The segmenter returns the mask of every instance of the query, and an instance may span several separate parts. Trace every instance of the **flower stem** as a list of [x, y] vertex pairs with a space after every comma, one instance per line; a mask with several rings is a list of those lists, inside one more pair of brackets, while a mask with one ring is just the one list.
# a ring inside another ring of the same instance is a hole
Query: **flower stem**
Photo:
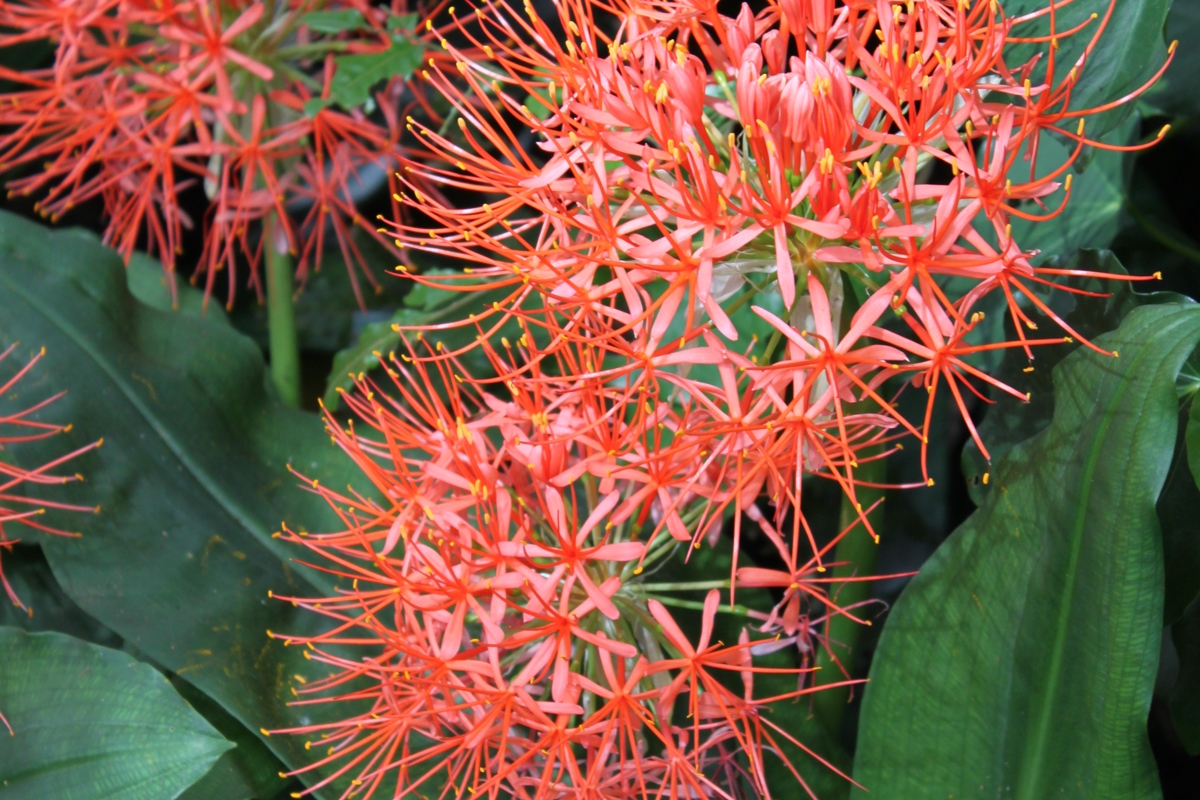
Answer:
[[[827, 622], [827, 629], [830, 651], [824, 648], [819, 648], [816, 663], [820, 670], [816, 675], [816, 684], [844, 681], [843, 667], [853, 677], [853, 667], [863, 626], [843, 615], [835, 615]], [[837, 546], [834, 561], [847, 563], [833, 569], [833, 578], [870, 575], [874, 574], [879, 546], [862, 527], [852, 530]], [[813, 695], [814, 710], [834, 738], [841, 735], [851, 687], [838, 687], [824, 690]], [[838, 607], [847, 608], [870, 598], [871, 581], [842, 583], [835, 596]], [[855, 472], [856, 479], [872, 483], [883, 483], [886, 479], [886, 465], [883, 459], [864, 461]], [[883, 496], [885, 490], [859, 485], [856, 497], [863, 508], [868, 508]], [[843, 530], [857, 519], [857, 511], [848, 497], [842, 497], [840, 526]], [[883, 517], [881, 504], [867, 516], [873, 528], [879, 532]], [[834, 654], [841, 663], [841, 669], [833, 658]]]
[[[666, 606], [676, 607], [700, 611], [705, 611], [705, 603], [701, 601], [684, 600], [666, 596], [655, 596], [654, 599]], [[754, 616], [754, 610], [744, 606], [735, 604], [731, 606], [723, 603], [718, 607], [717, 612], [749, 617]]]
[[288, 254], [278, 252], [274, 244], [275, 214], [271, 212], [264, 221], [263, 237], [266, 266], [270, 370], [273, 381], [284, 403], [292, 407], [300, 407], [300, 371], [298, 341], [293, 300], [294, 288], [292, 259]]
[[728, 589], [730, 583], [728, 579], [720, 580], [689, 582], [647, 583], [637, 584], [642, 591], [649, 592], [678, 591], [691, 591], [717, 589]]

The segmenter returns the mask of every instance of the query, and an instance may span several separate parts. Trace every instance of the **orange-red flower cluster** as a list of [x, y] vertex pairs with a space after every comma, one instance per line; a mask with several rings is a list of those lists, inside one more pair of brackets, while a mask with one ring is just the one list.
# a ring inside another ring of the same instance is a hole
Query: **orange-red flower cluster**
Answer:
[[[0, 458], [0, 556], [20, 540], [8, 537], [8, 532], [19, 525], [43, 533], [64, 536], [79, 535], [44, 525], [38, 519], [48, 509], [91, 512], [93, 508], [66, 504], [28, 495], [31, 487], [59, 485], [83, 479], [79, 474], [61, 475], [56, 470], [83, 453], [99, 447], [103, 439], [58, 457], [35, 469], [22, 468], [8, 459]], [[0, 452], [34, 441], [47, 438], [71, 429], [71, 425], [61, 425], [40, 420], [38, 414], [64, 394], [59, 393], [17, 410], [0, 409]], [[0, 397], [16, 397], [15, 390], [21, 380], [27, 376], [44, 355], [44, 350], [35, 355], [0, 384]], [[18, 607], [28, 610], [6, 579], [0, 566], [0, 580], [9, 599]], [[0, 367], [7, 366], [6, 362], [18, 346], [14, 343], [0, 353]]]
[[[383, 6], [352, 0], [319, 4], [325, 19], [345, 22], [321, 25], [309, 14], [318, 8], [311, 0], [284, 2], [148, 2], [141, 0], [29, 0], [0, 4], [0, 47], [48, 41], [54, 45], [53, 64], [24, 72], [0, 67], [0, 77], [17, 87], [0, 95], [0, 170], [28, 172], [9, 181], [10, 193], [39, 196], [38, 210], [53, 220], [88, 200], [101, 200], [108, 218], [105, 240], [128, 257], [137, 246], [158, 253], [167, 271], [174, 269], [186, 229], [202, 224], [205, 244], [197, 273], [211, 293], [218, 270], [230, 269], [229, 302], [239, 281], [233, 271], [248, 266], [250, 283], [260, 292], [261, 239], [253, 234], [253, 223], [274, 212], [280, 220], [272, 245], [298, 254], [297, 277], [318, 265], [328, 237], [335, 237], [358, 293], [360, 275], [378, 286], [350, 232], [358, 226], [388, 245], [357, 213], [352, 189], [366, 181], [393, 172], [401, 129], [397, 117], [406, 86], [400, 77], [389, 77], [379, 93], [379, 113], [367, 114], [361, 106], [345, 109], [329, 102], [338, 59], [385, 53], [396, 44], [395, 20], [403, 19], [403, 2]], [[363, 84], [362, 92], [396, 72], [370, 61], [349, 79]], [[202, 220], [191, 219], [183, 193], [193, 186], [202, 187], [209, 203]], [[421, 48], [419, 41], [405, 41], [404, 47]]]
[[[453, 358], [428, 364], [413, 350], [388, 360], [389, 390], [367, 383], [344, 397], [365, 431], [327, 416], [330, 433], [370, 479], [379, 498], [342, 495], [314, 483], [347, 524], [341, 533], [287, 535], [321, 557], [314, 564], [339, 576], [347, 590], [332, 599], [284, 598], [335, 620], [333, 630], [314, 639], [284, 637], [339, 671], [302, 687], [300, 704], [366, 700], [359, 715], [286, 732], [309, 735], [329, 774], [309, 788], [315, 790], [348, 773], [353, 794], [546, 797], [727, 796], [742, 784], [768, 795], [765, 762], [789, 744], [808, 749], [768, 713], [769, 704], [815, 691], [797, 683], [810, 669], [759, 665], [755, 657], [795, 644], [801, 600], [844, 614], [827, 590], [837, 580], [818, 573], [818, 554], [784, 576], [788, 589], [778, 609], [740, 611], [752, 628], [733, 629], [729, 642], [719, 640], [715, 620], [727, 582], [647, 582], [649, 575], [669, 576], [671, 563], [702, 544], [689, 530], [713, 530], [706, 502], [727, 493], [736, 476], [699, 466], [708, 454], [670, 446], [704, 410], [639, 400], [601, 380], [579, 379], [578, 351], [538, 349], [528, 331], [503, 354], [488, 352], [508, 381], [508, 401], [467, 380]], [[779, 584], [778, 571], [742, 567], [739, 579], [752, 587]], [[685, 634], [668, 606], [694, 608], [700, 618], [698, 637]], [[793, 676], [772, 692], [761, 690], [763, 677]], [[346, 656], [344, 648], [371, 645], [368, 657]], [[679, 592], [700, 591], [703, 601], [680, 601]], [[671, 535], [645, 534], [656, 519]], [[518, 380], [518, 364], [530, 366], [532, 376]]]
[[[471, 376], [456, 352], [415, 346], [385, 362], [393, 387], [362, 383], [346, 400], [368, 431], [328, 421], [334, 438], [364, 470], [384, 500], [322, 491], [346, 521], [343, 532], [293, 537], [354, 587], [335, 598], [293, 600], [337, 620], [332, 633], [303, 642], [339, 672], [306, 688], [315, 703], [350, 697], [372, 701], [369, 712], [315, 730], [328, 740], [321, 766], [357, 781], [347, 792], [406, 795], [436, 780], [444, 796], [585, 797], [769, 797], [765, 765], [788, 737], [765, 713], [769, 701], [804, 693], [804, 658], [828, 643], [824, 620], [857, 612], [838, 605], [830, 551], [845, 536], [875, 535], [859, 499], [857, 470], [917, 437], [924, 453], [936, 390], [947, 386], [977, 441], [963, 394], [991, 387], [1022, 397], [968, 360], [980, 350], [1063, 342], [1064, 336], [1029, 340], [1026, 302], [1054, 316], [1030, 287], [1051, 283], [1062, 271], [1040, 267], [1012, 236], [1011, 218], [1053, 218], [1070, 198], [1070, 164], [1088, 143], [1083, 117], [1110, 108], [1073, 109], [1070, 95], [1108, 18], [1063, 32], [1054, 7], [1013, 20], [992, 0], [782, 0], [728, 19], [706, 3], [564, 0], [553, 19], [491, 1], [460, 15], [442, 45], [456, 68], [429, 67], [421, 78], [452, 106], [451, 125], [407, 121], [429, 152], [405, 163], [398, 200], [431, 223], [390, 225], [398, 244], [467, 261], [466, 275], [416, 280], [464, 292], [507, 289], [507, 297], [465, 320], [498, 378]], [[811, 476], [837, 482], [860, 518], [833, 539], [811, 529], [801, 507], [802, 488]], [[1001, 292], [1019, 333], [1014, 342], [970, 344], [981, 298]], [[1039, 177], [1020, 163], [1046, 134], [1075, 142], [1070, 161]], [[687, 560], [704, 544], [732, 554], [727, 578], [689, 581]], [[740, 555], [743, 520], [751, 521], [776, 552], [778, 563], [755, 567]], [[893, 400], [902, 383], [929, 391], [924, 421], [903, 418]], [[799, 673], [800, 689], [763, 698], [753, 691], [756, 675]], [[1081, 59], [1064, 70], [1054, 54], [1066, 36], [1091, 36]], [[737, 591], [776, 589], [774, 607], [743, 608]], [[800, 667], [766, 667], [764, 659], [785, 646], [800, 650]], [[689, 638], [668, 607], [699, 611], [699, 635]], [[719, 624], [741, 617], [736, 644], [713, 641]], [[1010, 64], [1015, 42], [1046, 46], [1044, 53]], [[1021, 36], [1022, 25], [1046, 17], [1049, 36]], [[337, 646], [367, 647], [367, 656], [347, 658]], [[740, 673], [741, 692], [720, 678]]]

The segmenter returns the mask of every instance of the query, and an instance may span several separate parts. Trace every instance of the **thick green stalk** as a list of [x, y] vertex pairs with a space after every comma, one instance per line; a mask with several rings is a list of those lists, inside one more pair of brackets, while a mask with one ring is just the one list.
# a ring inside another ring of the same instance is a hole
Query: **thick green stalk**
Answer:
[[291, 407], [300, 407], [300, 370], [298, 341], [293, 300], [294, 291], [293, 268], [291, 257], [286, 253], [279, 253], [274, 245], [275, 216], [273, 212], [264, 221], [264, 248], [266, 265], [270, 370], [272, 378], [284, 402]]
[[[833, 577], [869, 576], [875, 573], [878, 545], [859, 523], [836, 547], [834, 561], [847, 563], [833, 569]], [[860, 677], [852, 672], [863, 626], [842, 614], [829, 619], [827, 631], [833, 653], [852, 678]], [[813, 705], [817, 715], [835, 737], [840, 734], [850, 695], [850, 686], [822, 690], [813, 696]], [[870, 597], [871, 582], [859, 581], [840, 584], [835, 601], [840, 608], [847, 608]], [[822, 646], [815, 662], [820, 669], [816, 674], [817, 685], [844, 681], [846, 677], [831, 655]], [[886, 465], [883, 459], [864, 462], [855, 472], [856, 480], [882, 484], [886, 479]], [[865, 510], [883, 497], [884, 490], [860, 485], [857, 489], [858, 501]], [[841, 506], [840, 529], [845, 529], [857, 519], [857, 512], [849, 499], [844, 497]], [[883, 520], [883, 504], [867, 515], [872, 527], [878, 534]], [[862, 620], [862, 614], [856, 610], [851, 612]]]

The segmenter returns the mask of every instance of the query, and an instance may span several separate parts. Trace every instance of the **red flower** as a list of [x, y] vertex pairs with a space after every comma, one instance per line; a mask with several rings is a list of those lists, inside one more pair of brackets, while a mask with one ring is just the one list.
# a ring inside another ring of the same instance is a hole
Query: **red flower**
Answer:
[[[88, 512], [100, 509], [69, 504], [39, 497], [38, 487], [56, 486], [83, 479], [79, 474], [61, 475], [57, 470], [78, 456], [100, 446], [103, 440], [99, 440], [58, 457], [36, 468], [30, 469], [23, 468], [5, 459], [0, 459], [0, 556], [21, 540], [8, 537], [9, 532], [19, 526], [43, 533], [71, 537], [80, 535], [44, 524], [38, 520], [48, 509]], [[58, 393], [16, 411], [0, 410], [0, 451], [19, 449], [22, 444], [48, 438], [70, 430], [71, 426], [46, 422], [37, 418], [40, 413], [64, 394]], [[28, 375], [45, 354], [44, 348], [0, 384], [0, 397], [15, 397], [18, 383]], [[0, 562], [0, 580], [8, 597], [14, 605], [33, 614], [32, 610], [25, 606], [5, 577]], [[19, 345], [14, 343], [0, 353], [0, 366], [4, 366]], [[9, 727], [4, 715], [0, 713], [0, 722]]]

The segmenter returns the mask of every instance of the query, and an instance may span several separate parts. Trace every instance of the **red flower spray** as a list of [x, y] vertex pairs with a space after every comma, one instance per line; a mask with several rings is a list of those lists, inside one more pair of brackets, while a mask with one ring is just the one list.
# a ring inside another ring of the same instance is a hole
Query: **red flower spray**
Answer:
[[[839, 605], [833, 548], [848, 536], [877, 536], [859, 499], [860, 470], [916, 438], [925, 453], [936, 391], [946, 386], [970, 427], [965, 392], [1017, 392], [973, 366], [972, 353], [1055, 343], [1076, 335], [1030, 289], [1062, 277], [1013, 240], [1011, 218], [1052, 219], [1071, 197], [1070, 166], [1089, 140], [1083, 119], [1138, 95], [1092, 109], [1073, 109], [1070, 95], [1109, 17], [1063, 32], [1055, 7], [1014, 19], [989, 0], [864, 1], [786, 0], [724, 18], [714, 4], [623, 2], [608, 6], [567, 0], [551, 19], [495, 1], [458, 15], [442, 46], [455, 68], [430, 65], [420, 78], [453, 108], [454, 126], [408, 121], [430, 152], [403, 164], [401, 202], [432, 222], [387, 227], [402, 245], [469, 262], [466, 276], [414, 279], [463, 292], [504, 288], [508, 297], [460, 322], [479, 334], [463, 352], [415, 345], [385, 362], [393, 387], [363, 383], [345, 398], [366, 431], [328, 419], [332, 436], [368, 475], [383, 501], [317, 488], [343, 516], [345, 531], [291, 537], [348, 584], [337, 598], [288, 598], [332, 619], [334, 629], [302, 644], [337, 670], [301, 703], [369, 699], [371, 711], [334, 724], [294, 730], [325, 750], [317, 765], [353, 781], [346, 794], [408, 796], [440, 783], [445, 797], [770, 797], [765, 767], [792, 738], [770, 718], [770, 702], [814, 692], [806, 668], [836, 615], [867, 623], [860, 610]], [[830, 541], [812, 529], [802, 510], [803, 487], [814, 477], [836, 482], [857, 519]], [[1019, 332], [1013, 342], [972, 345], [981, 298], [999, 291]], [[727, 580], [655, 579], [660, 568], [683, 570], [704, 545], [733, 553]], [[1019, 175], [1046, 134], [1074, 144], [1069, 161], [1040, 178]], [[753, 523], [779, 558], [770, 568], [739, 563], [743, 522]], [[906, 420], [894, 403], [900, 383], [928, 390], [924, 420]], [[1028, 339], [1033, 326], [1018, 296], [1058, 321], [1067, 335]], [[1064, 71], [1054, 55], [1068, 36], [1090, 36], [1079, 60]], [[499, 377], [472, 378], [460, 357], [478, 347]], [[771, 607], [739, 607], [737, 591], [776, 589]], [[783, 671], [800, 681], [791, 692], [762, 693], [766, 676]], [[785, 646], [798, 649], [802, 666], [768, 667], [765, 659]], [[683, 608], [700, 612], [699, 634], [687, 636], [676, 617]], [[1044, 45], [1042, 53], [1011, 64], [1012, 43]], [[1048, 36], [1022, 36], [1029, 22], [1048, 18]], [[463, 209], [428, 190], [478, 197]]]

